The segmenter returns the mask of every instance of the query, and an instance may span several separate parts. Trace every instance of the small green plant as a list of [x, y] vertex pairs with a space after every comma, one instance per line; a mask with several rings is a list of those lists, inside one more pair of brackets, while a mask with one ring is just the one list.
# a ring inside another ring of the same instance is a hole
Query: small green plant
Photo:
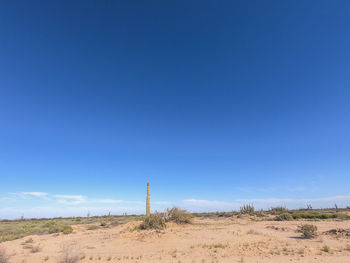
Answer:
[[220, 243], [216, 243], [218, 244], [213, 244], [214, 249], [215, 248], [219, 248], [223, 249], [227, 247], [227, 245]]
[[241, 207], [240, 208], [240, 212], [241, 214], [245, 214], [254, 215], [255, 211], [255, 209], [253, 205], [251, 204], [246, 204]]
[[322, 247], [322, 251], [328, 253], [330, 252], [330, 250], [329, 246], [326, 245]]
[[63, 234], [67, 234], [65, 235], [70, 234], [73, 232], [73, 228], [71, 226], [65, 225], [67, 226], [63, 226], [62, 229]]
[[289, 221], [293, 220], [293, 218], [291, 214], [287, 212], [280, 214], [275, 217], [275, 220], [278, 221]]
[[165, 221], [162, 215], [157, 213], [153, 214], [150, 214], [152, 215], [146, 217], [139, 227], [141, 230], [152, 229], [164, 229], [166, 226]]
[[166, 216], [166, 221], [172, 221], [178, 224], [186, 224], [191, 223], [192, 215], [185, 210], [180, 209], [176, 207], [171, 208], [173, 209], [167, 209]]
[[316, 236], [317, 234], [317, 227], [314, 225], [309, 224], [305, 224], [303, 225], [299, 225], [297, 231], [297, 232], [302, 233], [302, 237], [305, 238], [312, 238]]

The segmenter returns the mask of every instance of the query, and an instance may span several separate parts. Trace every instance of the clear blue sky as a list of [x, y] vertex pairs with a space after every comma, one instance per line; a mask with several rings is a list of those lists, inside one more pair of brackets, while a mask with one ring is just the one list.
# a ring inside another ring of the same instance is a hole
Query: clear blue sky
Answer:
[[242, 203], [253, 202], [258, 208], [279, 204], [297, 208], [311, 202], [314, 206], [350, 205], [350, 1], [110, 1], [9, 1], [0, 2], [0, 218], [18, 217], [23, 213], [29, 216], [76, 215], [90, 210], [94, 213], [143, 212], [147, 181], [151, 181], [152, 207], [159, 210], [175, 204], [193, 211], [236, 210]]

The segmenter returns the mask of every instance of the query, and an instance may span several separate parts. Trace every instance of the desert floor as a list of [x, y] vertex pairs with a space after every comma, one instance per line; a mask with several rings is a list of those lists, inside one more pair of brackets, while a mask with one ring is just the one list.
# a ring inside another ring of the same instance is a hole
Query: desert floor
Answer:
[[[28, 237], [0, 244], [10, 256], [10, 262], [36, 263], [41, 262], [58, 262], [62, 255], [62, 250], [69, 250], [73, 253], [79, 253], [80, 262], [195, 262], [199, 263], [208, 262], [325, 262], [350, 263], [350, 237], [343, 235], [331, 235], [323, 232], [333, 229], [350, 229], [350, 221], [334, 221], [330, 220], [324, 221], [308, 222], [317, 226], [319, 235], [313, 239], [301, 239], [296, 230], [298, 225], [307, 222], [290, 221], [279, 222], [273, 221], [256, 221], [249, 218], [239, 218], [234, 217], [228, 218], [202, 219], [198, 218], [194, 219], [194, 223], [190, 225], [182, 225], [168, 224], [167, 228], [159, 232], [154, 230], [140, 231], [132, 230], [141, 222], [131, 222], [108, 228], [101, 228], [94, 230], [87, 230], [87, 225], [75, 225], [73, 233], [68, 235], [58, 234], [30, 236], [34, 241], [28, 245]], [[321, 249], [327, 245], [331, 251], [325, 252]], [[38, 252], [33, 251], [33, 247], [38, 248]]]

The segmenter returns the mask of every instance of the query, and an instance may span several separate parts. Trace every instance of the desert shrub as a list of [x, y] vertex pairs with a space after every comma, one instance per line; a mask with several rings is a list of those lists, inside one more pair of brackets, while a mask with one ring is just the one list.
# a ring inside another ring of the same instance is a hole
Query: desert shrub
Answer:
[[303, 225], [299, 225], [298, 228], [297, 232], [302, 233], [304, 239], [305, 238], [312, 238], [316, 236], [317, 234], [317, 227], [315, 225], [305, 224]]
[[62, 248], [62, 251], [59, 260], [58, 259], [57, 263], [75, 263], [79, 262], [80, 258], [80, 253], [75, 249], [70, 246], [66, 245], [65, 244]]
[[241, 214], [245, 214], [254, 215], [255, 211], [255, 209], [253, 205], [251, 204], [247, 204], [243, 205], [243, 207], [240, 207], [240, 212]]
[[287, 208], [280, 206], [276, 206], [278, 207], [273, 207], [269, 210], [273, 213], [271, 214], [279, 214], [287, 212], [288, 210]]
[[276, 222], [277, 221], [289, 221], [293, 220], [293, 218], [291, 214], [289, 213], [283, 213], [278, 215], [275, 217]]
[[9, 257], [6, 253], [5, 249], [0, 247], [0, 263], [8, 263], [9, 261]]
[[71, 226], [67, 225], [66, 225], [62, 227], [62, 230], [63, 234], [69, 234], [73, 232], [73, 230]]
[[61, 227], [54, 222], [53, 222], [49, 225], [48, 223], [48, 232], [49, 234], [61, 232], [62, 228], [61, 230]]
[[192, 215], [185, 210], [180, 209], [176, 207], [171, 208], [173, 209], [167, 209], [166, 216], [166, 221], [172, 221], [178, 224], [182, 224], [191, 223]]
[[157, 213], [153, 214], [150, 214], [152, 215], [146, 217], [139, 227], [141, 230], [152, 229], [164, 229], [166, 225], [165, 226], [165, 221], [162, 215]]

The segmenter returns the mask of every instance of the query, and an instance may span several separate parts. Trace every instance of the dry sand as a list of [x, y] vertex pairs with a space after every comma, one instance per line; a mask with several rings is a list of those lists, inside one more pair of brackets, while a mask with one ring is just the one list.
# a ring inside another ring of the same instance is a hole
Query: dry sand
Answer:
[[[29, 263], [50, 262], [57, 262], [61, 255], [63, 246], [68, 246], [71, 250], [79, 252], [82, 259], [78, 262], [195, 262], [199, 263], [224, 262], [298, 262], [350, 263], [350, 237], [323, 234], [323, 232], [337, 228], [350, 229], [350, 221], [324, 221], [310, 222], [318, 227], [319, 236], [309, 240], [299, 238], [300, 234], [296, 232], [297, 227], [301, 222], [294, 221], [288, 222], [262, 221], [255, 221], [248, 218], [239, 219], [235, 217], [231, 218], [201, 219], [196, 218], [192, 225], [181, 225], [169, 224], [165, 230], [159, 232], [155, 231], [131, 231], [140, 222], [132, 222], [110, 228], [105, 228], [93, 230], [87, 230], [87, 225], [80, 225], [74, 226], [74, 232], [68, 235], [58, 234], [31, 236], [33, 243], [29, 244], [24, 243], [29, 237], [0, 244], [11, 255], [10, 262], [25, 262]], [[40, 251], [35, 253], [31, 252], [30, 246], [39, 247]], [[323, 252], [322, 248], [326, 245], [330, 248], [330, 252]]]

